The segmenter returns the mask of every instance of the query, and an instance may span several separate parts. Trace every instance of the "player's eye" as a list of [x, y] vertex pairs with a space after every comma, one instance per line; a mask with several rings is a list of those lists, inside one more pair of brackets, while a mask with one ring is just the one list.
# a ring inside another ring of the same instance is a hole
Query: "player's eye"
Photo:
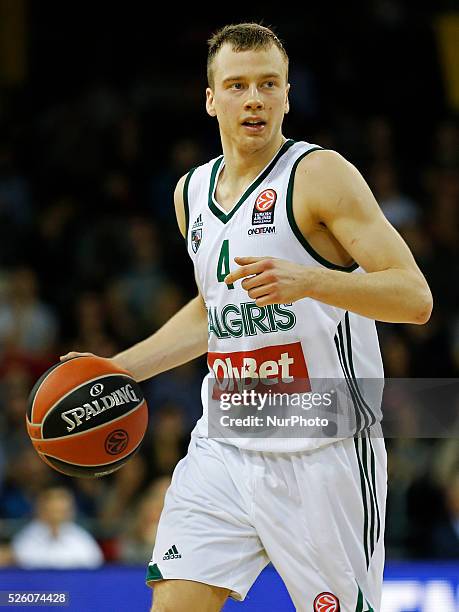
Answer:
[[265, 84], [266, 87], [269, 88], [273, 88], [275, 86], [275, 82], [273, 81], [267, 81]]
[[242, 83], [238, 82], [236, 82], [231, 85], [231, 89], [240, 90], [242, 89]]

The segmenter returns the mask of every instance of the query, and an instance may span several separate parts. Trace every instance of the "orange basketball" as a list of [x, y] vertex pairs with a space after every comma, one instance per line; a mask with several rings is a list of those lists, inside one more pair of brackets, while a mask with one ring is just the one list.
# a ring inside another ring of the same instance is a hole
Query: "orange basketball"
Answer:
[[56, 364], [41, 376], [30, 393], [26, 419], [27, 430], [34, 447], [42, 459], [53, 468], [67, 475], [92, 478], [106, 475], [120, 468], [138, 449], [146, 431], [148, 420], [148, 408], [141, 389], [130, 373], [114, 366], [108, 359], [92, 356], [80, 356]]

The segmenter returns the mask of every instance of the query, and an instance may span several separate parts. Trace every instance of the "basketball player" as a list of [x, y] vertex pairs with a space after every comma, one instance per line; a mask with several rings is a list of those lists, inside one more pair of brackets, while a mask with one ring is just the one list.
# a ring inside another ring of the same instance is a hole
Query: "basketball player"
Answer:
[[428, 322], [432, 307], [431, 291], [405, 243], [383, 216], [367, 184], [354, 166], [337, 153], [283, 137], [282, 120], [289, 109], [288, 58], [283, 46], [272, 30], [253, 23], [221, 28], [209, 41], [206, 111], [218, 121], [224, 155], [192, 170], [179, 181], [174, 195], [177, 220], [194, 264], [199, 294], [154, 335], [112, 358], [140, 381], [207, 353], [209, 373], [202, 390], [204, 413], [193, 431], [187, 456], [177, 464], [165, 502], [146, 582], [154, 587], [153, 612], [214, 612], [220, 610], [228, 596], [242, 601], [261, 571], [270, 560], [283, 579], [298, 611], [379, 611], [384, 559], [383, 539], [386, 491], [386, 458], [383, 439], [361, 426], [355, 436], [345, 438], [246, 436], [213, 439], [208, 432], [209, 387], [223, 377], [259, 379], [267, 388], [282, 377], [283, 391], [294, 379], [347, 378], [353, 384], [362, 421], [372, 423], [369, 408], [355, 384], [358, 379], [384, 377], [374, 320], [418, 324]]

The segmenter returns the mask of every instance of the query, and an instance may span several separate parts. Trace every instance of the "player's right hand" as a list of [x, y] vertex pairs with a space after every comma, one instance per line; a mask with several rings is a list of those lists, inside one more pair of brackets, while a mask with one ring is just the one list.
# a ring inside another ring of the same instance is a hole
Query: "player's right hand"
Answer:
[[64, 361], [70, 359], [81, 356], [96, 356], [92, 353], [88, 352], [79, 352], [71, 351], [64, 355], [60, 356], [60, 361]]

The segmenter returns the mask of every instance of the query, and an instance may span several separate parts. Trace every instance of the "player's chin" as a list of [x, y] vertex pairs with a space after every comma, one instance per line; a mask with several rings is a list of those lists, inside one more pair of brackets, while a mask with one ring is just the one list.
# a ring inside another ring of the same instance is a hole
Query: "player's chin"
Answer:
[[251, 149], [261, 149], [270, 139], [270, 133], [265, 124], [264, 129], [256, 131], [247, 130], [243, 128], [240, 133], [241, 142]]

